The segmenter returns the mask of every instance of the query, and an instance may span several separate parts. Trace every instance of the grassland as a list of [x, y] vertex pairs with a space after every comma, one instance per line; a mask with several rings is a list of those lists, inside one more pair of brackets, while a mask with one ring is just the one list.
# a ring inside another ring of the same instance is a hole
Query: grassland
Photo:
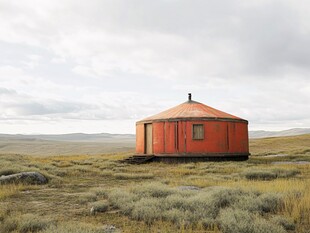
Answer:
[[35, 156], [41, 156], [70, 155], [82, 154], [87, 155], [96, 155], [106, 153], [111, 153], [127, 151], [134, 151], [134, 140], [124, 140], [118, 139], [113, 141], [109, 140], [96, 142], [92, 141], [87, 142], [67, 141], [40, 140], [19, 139], [0, 138], [0, 154], [19, 154]]
[[[180, 164], [151, 163], [140, 165], [121, 164], [119, 160], [130, 155], [131, 151], [100, 154], [84, 154], [60, 156], [56, 153], [47, 155], [41, 150], [43, 156], [31, 155], [4, 154], [0, 155], [0, 175], [24, 171], [39, 171], [49, 178], [49, 184], [41, 186], [18, 184], [0, 186], [0, 232], [165, 232], [274, 232], [310, 232], [310, 165], [300, 161], [310, 161], [310, 135], [250, 140], [251, 159], [243, 162], [207, 162]], [[275, 162], [295, 161], [300, 163], [280, 164]]]

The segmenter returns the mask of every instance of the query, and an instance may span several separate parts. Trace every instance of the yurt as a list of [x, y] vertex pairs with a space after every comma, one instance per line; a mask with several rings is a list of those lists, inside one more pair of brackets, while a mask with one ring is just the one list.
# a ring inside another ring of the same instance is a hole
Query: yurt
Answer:
[[136, 122], [136, 157], [140, 156], [147, 159], [158, 160], [181, 160], [186, 161], [223, 160], [227, 159], [234, 160], [243, 160], [247, 159], [249, 155], [248, 132], [248, 121], [198, 102], [192, 100], [190, 92], [187, 101], [170, 109]]

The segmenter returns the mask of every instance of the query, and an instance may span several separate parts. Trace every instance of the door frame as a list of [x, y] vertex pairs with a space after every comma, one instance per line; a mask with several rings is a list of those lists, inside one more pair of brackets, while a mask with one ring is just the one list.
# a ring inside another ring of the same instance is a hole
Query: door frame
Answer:
[[[144, 154], [150, 154], [146, 152], [148, 152], [148, 149], [152, 150], [151, 151], [151, 154], [153, 154], [153, 127], [152, 123], [146, 123], [145, 122], [144, 127]], [[148, 148], [148, 142], [149, 139], [147, 130], [148, 126], [149, 124], [151, 128], [151, 135], [150, 133], [151, 137], [151, 147], [152, 148]]]

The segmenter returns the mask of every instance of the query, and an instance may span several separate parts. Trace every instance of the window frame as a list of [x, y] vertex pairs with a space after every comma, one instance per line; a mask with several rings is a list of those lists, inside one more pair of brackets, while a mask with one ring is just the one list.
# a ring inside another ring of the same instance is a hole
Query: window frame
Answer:
[[[204, 140], [205, 139], [204, 130], [204, 124], [200, 124], [202, 123], [198, 124], [192, 124], [192, 140]], [[199, 127], [198, 126], [202, 127], [202, 138], [195, 138], [194, 135], [195, 137], [194, 129], [195, 127]]]

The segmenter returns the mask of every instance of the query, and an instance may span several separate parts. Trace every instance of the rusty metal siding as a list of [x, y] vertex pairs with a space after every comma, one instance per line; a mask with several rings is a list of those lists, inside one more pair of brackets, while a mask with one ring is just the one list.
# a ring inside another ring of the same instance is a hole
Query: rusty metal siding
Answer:
[[248, 142], [248, 132], [247, 125], [245, 124], [236, 123], [232, 124], [232, 122], [229, 126], [229, 152], [233, 153], [242, 152], [247, 152], [249, 151]]
[[171, 153], [176, 153], [175, 148], [175, 122], [166, 122], [166, 153], [170, 154]]
[[165, 144], [164, 131], [165, 123], [163, 122], [159, 122], [157, 123], [153, 123], [153, 152], [154, 154], [163, 153], [165, 150]]
[[185, 129], [186, 125], [186, 121], [178, 121], [178, 149], [179, 153], [186, 153], [186, 133]]
[[[187, 124], [186, 131], [189, 132], [188, 135], [187, 146], [187, 150], [192, 153], [204, 153], [209, 150], [211, 152], [213, 152], [212, 148], [208, 145], [212, 142], [213, 138], [214, 137], [210, 137], [210, 133], [209, 126], [208, 124], [202, 121], [189, 121], [191, 122], [187, 122]], [[193, 139], [193, 125], [196, 125], [199, 124], [203, 125], [204, 131], [203, 140], [199, 140]]]
[[[193, 154], [202, 153], [226, 153], [230, 154], [237, 153], [249, 153], [248, 140], [248, 133], [247, 124], [240, 122], [238, 123], [210, 121], [206, 122], [200, 121], [182, 121], [178, 122], [159, 122], [153, 124], [153, 154], [178, 154], [195, 153]], [[140, 136], [144, 134], [144, 128], [142, 123], [137, 126], [137, 137], [136, 154], [144, 154], [144, 138]], [[204, 124], [204, 140], [192, 140], [192, 124]], [[176, 137], [176, 132], [178, 132], [178, 137]], [[178, 138], [178, 142], [175, 142], [176, 138]], [[176, 124], [177, 126], [178, 131], [176, 131]]]
[[194, 153], [232, 153], [241, 152], [248, 153], [248, 149], [247, 128], [247, 124], [243, 123], [237, 123], [215, 122], [204, 122], [198, 121], [196, 122], [188, 122], [187, 131], [191, 130], [192, 124], [204, 124], [204, 140], [194, 140], [190, 138], [187, 143], [187, 148], [189, 152]]

